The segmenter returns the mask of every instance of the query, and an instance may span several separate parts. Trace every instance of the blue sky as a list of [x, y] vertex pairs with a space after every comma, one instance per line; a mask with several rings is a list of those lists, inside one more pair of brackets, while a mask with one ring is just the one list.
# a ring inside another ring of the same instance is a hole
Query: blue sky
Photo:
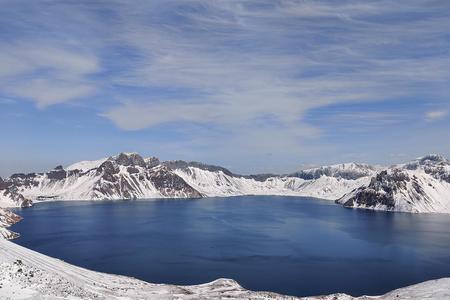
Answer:
[[2, 128], [0, 151], [0, 175], [5, 176], [18, 171], [39, 171], [81, 160], [101, 158], [123, 151], [136, 151], [146, 156], [154, 155], [164, 159], [194, 160], [223, 165], [241, 173], [293, 171], [306, 166], [351, 161], [385, 164], [404, 161], [429, 153], [439, 153], [450, 157], [450, 2], [429, 0], [387, 1], [302, 1], [288, 0], [170, 1], [0, 1], [0, 117]]

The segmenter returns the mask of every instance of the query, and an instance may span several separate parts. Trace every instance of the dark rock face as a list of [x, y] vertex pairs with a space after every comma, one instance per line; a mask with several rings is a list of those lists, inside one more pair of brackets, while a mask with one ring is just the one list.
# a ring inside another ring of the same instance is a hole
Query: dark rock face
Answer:
[[113, 176], [113, 179], [106, 182], [99, 182], [94, 189], [96, 191], [102, 195], [106, 198], [113, 198], [118, 197], [126, 199], [133, 199], [137, 197], [139, 190], [136, 190], [125, 178], [118, 176]]
[[254, 175], [242, 176], [245, 178], [253, 179], [257, 181], [263, 182], [267, 180], [268, 178], [280, 176], [281, 175], [271, 174], [258, 174]]
[[75, 176], [80, 174], [83, 172], [80, 170], [77, 169], [73, 170], [66, 171], [67, 173], [67, 177]]
[[36, 181], [36, 177], [39, 175], [35, 173], [24, 174], [20, 173], [21, 174], [13, 174], [9, 179], [5, 180], [5, 184], [12, 189], [12, 188], [16, 188], [20, 186], [24, 186], [28, 187], [37, 186], [38, 182]]
[[134, 174], [139, 173], [139, 171], [136, 167], [130, 166], [131, 167], [127, 167], [127, 172], [130, 174]]
[[113, 158], [117, 164], [125, 166], [137, 166], [144, 167], [147, 165], [146, 164], [143, 158], [139, 155], [134, 153], [130, 154], [120, 153], [117, 157]]
[[343, 203], [343, 207], [352, 207], [360, 205], [367, 207], [374, 207], [378, 205], [385, 205], [389, 209], [393, 209], [395, 205], [395, 201], [392, 197], [392, 195], [382, 194], [372, 189], [363, 189], [358, 192], [356, 196]]
[[[8, 210], [1, 208], [0, 209], [0, 222], [2, 226], [7, 227], [8, 227], [18, 222], [23, 218], [15, 214]], [[1, 234], [3, 238], [11, 240], [19, 237], [21, 235], [17, 233], [9, 230], [3, 230]]]
[[98, 167], [98, 168], [96, 172], [98, 175], [102, 174], [102, 179], [103, 179], [110, 182], [115, 182], [116, 178], [113, 176], [119, 172], [119, 169], [117, 165], [113, 162], [109, 160], [108, 160], [104, 162]]
[[[98, 195], [102, 195], [106, 198], [115, 198], [119, 197], [129, 199], [142, 197], [146, 192], [145, 188], [149, 185], [148, 180], [163, 196], [170, 197], [201, 197], [201, 194], [186, 183], [182, 178], [175, 174], [168, 167], [154, 168], [159, 165], [159, 160], [155, 158], [146, 159], [141, 161], [139, 156], [130, 157], [134, 155], [120, 155], [115, 158], [107, 159], [97, 170], [97, 175], [101, 175], [102, 180], [97, 183], [95, 187], [95, 191]], [[119, 165], [127, 166], [126, 173], [119, 173]]]
[[0, 193], [4, 192], [4, 196], [8, 197], [20, 207], [28, 207], [32, 206], [32, 202], [31, 200], [26, 198], [21, 194], [18, 191], [17, 187], [13, 186], [10, 186], [9, 188], [3, 191], [0, 191]]
[[18, 173], [11, 175], [11, 177], [9, 178], [14, 179], [22, 179], [22, 180], [27, 178], [27, 175], [23, 173]]
[[[21, 173], [12, 175], [9, 179], [0, 181], [0, 191], [18, 205], [23, 207], [32, 205], [31, 200], [27, 199], [21, 194], [21, 190], [40, 185], [44, 182], [50, 185], [50, 189], [53, 189], [54, 183], [71, 179], [67, 182], [77, 182], [78, 178], [85, 176], [89, 177], [93, 184], [90, 190], [82, 191], [80, 193], [92, 193], [92, 198], [111, 199], [121, 198], [130, 199], [142, 197], [154, 191], [155, 187], [163, 196], [170, 197], [201, 197], [202, 195], [188, 184], [180, 177], [174, 173], [169, 168], [163, 167], [158, 168], [160, 161], [155, 157], [144, 159], [139, 154], [127, 154], [123, 153], [105, 160], [97, 169], [88, 170], [84, 172], [80, 170], [72, 170], [66, 171], [61, 165], [48, 172], [43, 174], [38, 174], [34, 173], [26, 174]], [[40, 200], [50, 199], [59, 199], [58, 191], [53, 190], [46, 195], [45, 186], [41, 193], [32, 196]], [[64, 193], [63, 187], [60, 193]], [[62, 187], [65, 185], [58, 185]]]
[[[415, 176], [411, 177], [404, 171], [402, 169], [394, 168], [389, 171], [385, 170], [380, 172], [372, 178], [370, 184], [366, 187], [361, 187], [354, 191], [353, 196], [348, 199], [342, 204], [346, 207], [362, 206], [365, 207], [372, 208], [378, 205], [384, 205], [388, 209], [393, 209], [395, 206], [395, 202], [394, 195], [398, 192], [402, 191], [404, 194], [408, 194], [413, 200], [419, 200], [425, 196], [423, 189], [420, 186]], [[408, 191], [407, 184], [411, 181], [414, 191]], [[342, 203], [341, 198], [335, 202]]]
[[66, 178], [67, 177], [67, 173], [64, 169], [60, 168], [55, 168], [55, 170], [50, 171], [47, 175], [48, 178], [54, 180], [61, 180]]
[[432, 176], [437, 179], [445, 181], [450, 183], [450, 161], [443, 157], [439, 155], [431, 154], [433, 155], [428, 155], [421, 158], [405, 165], [405, 168], [409, 170], [415, 170], [421, 168], [428, 174]]
[[150, 157], [145, 159], [146, 167], [146, 168], [150, 169], [159, 165], [160, 164], [160, 160], [158, 158], [154, 157]]
[[0, 190], [3, 190], [8, 188], [12, 183], [9, 182], [5, 182], [0, 176]]
[[36, 173], [32, 173], [26, 174], [21, 173], [17, 174], [14, 174], [9, 178], [5, 180], [0, 180], [0, 193], [9, 198], [20, 207], [28, 207], [32, 205], [32, 201], [24, 197], [19, 191], [19, 186], [36, 186], [37, 182], [35, 181]]
[[177, 195], [177, 193], [184, 193], [187, 197], [194, 198], [199, 198], [203, 196], [188, 184], [180, 177], [172, 172], [166, 167], [163, 167], [155, 172], [150, 173], [148, 178], [153, 184], [161, 193], [163, 195], [169, 197]]

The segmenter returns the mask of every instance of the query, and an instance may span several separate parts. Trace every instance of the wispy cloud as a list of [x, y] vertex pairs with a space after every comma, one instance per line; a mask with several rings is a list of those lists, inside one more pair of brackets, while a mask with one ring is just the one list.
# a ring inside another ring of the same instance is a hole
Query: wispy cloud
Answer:
[[[252, 153], [263, 148], [276, 155], [294, 156], [314, 148], [312, 138], [322, 145], [327, 143], [320, 138], [326, 129], [319, 123], [309, 123], [306, 117], [311, 111], [319, 112], [328, 106], [361, 103], [409, 101], [412, 108], [420, 101], [445, 107], [450, 89], [450, 68], [448, 30], [450, 26], [450, 6], [448, 1], [425, 1], [421, 0], [399, 1], [306, 1], [286, 0], [240, 1], [175, 0], [167, 1], [116, 1], [103, 2], [63, 1], [53, 3], [36, 1], [26, 11], [13, 2], [0, 15], [0, 25], [10, 31], [0, 32], [3, 42], [0, 46], [0, 88], [7, 97], [31, 100], [41, 108], [88, 98], [98, 93], [104, 99], [95, 111], [123, 131], [142, 131], [156, 127], [183, 133], [190, 142], [182, 147], [196, 149], [199, 144], [208, 149], [228, 148], [222, 141], [232, 141], [242, 147], [228, 151]], [[365, 111], [362, 107], [355, 118], [350, 111], [333, 117], [335, 122], [357, 123], [360, 129], [382, 124], [394, 125], [411, 112]], [[445, 117], [442, 112], [428, 112], [425, 118], [430, 121]], [[271, 146], [270, 141], [280, 146]]]
[[[331, 2], [295, 1], [243, 2], [239, 1], [225, 2], [196, 1], [174, 2], [154, 13], [169, 16], [161, 27], [152, 23], [147, 26], [143, 20], [153, 19], [148, 7], [124, 7], [120, 14], [124, 31], [120, 38], [140, 55], [114, 80], [121, 84], [135, 86], [183, 87], [195, 91], [193, 96], [163, 99], [151, 95], [137, 99], [125, 99], [122, 104], [112, 107], [103, 114], [122, 129], [135, 130], [173, 122], [215, 123], [235, 131], [237, 135], [250, 134], [244, 138], [254, 141], [256, 134], [249, 133], [255, 120], [270, 115], [292, 132], [300, 132], [299, 128], [306, 125], [301, 121], [308, 110], [341, 103], [383, 101], [414, 96], [433, 98], [449, 90], [445, 86], [449, 79], [449, 57], [432, 49], [440, 43], [439, 37], [445, 35], [442, 25], [450, 23], [439, 10], [444, 3], [426, 7], [417, 0], [400, 5], [385, 1], [366, 3], [348, 2], [337, 6]], [[386, 123], [386, 113], [366, 112], [372, 122], [360, 122], [360, 126]], [[301, 139], [302, 134], [291, 135], [293, 141]], [[401, 17], [409, 13], [412, 17]]]
[[88, 75], [92, 74], [99, 71], [99, 66], [96, 56], [78, 53], [72, 49], [61, 49], [56, 47], [44, 46], [39, 46], [38, 40], [35, 43], [31, 42], [14, 44], [3, 44], [0, 47], [0, 77], [2, 81], [0, 85], [3, 90], [11, 95], [21, 97], [35, 102], [39, 107], [43, 107], [76, 99], [79, 97], [89, 95], [95, 90], [95, 86], [89, 80]]
[[429, 111], [425, 113], [425, 119], [430, 122], [441, 120], [449, 115], [449, 111], [447, 110], [432, 110], [434, 111]]

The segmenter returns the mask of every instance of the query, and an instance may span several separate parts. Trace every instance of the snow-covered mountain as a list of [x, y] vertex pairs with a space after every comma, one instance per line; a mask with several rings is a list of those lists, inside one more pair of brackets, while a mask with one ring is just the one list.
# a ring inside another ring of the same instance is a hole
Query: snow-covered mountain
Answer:
[[370, 184], [362, 186], [344, 196], [336, 201], [347, 207], [364, 208], [378, 210], [387, 210], [411, 212], [429, 212], [450, 213], [450, 161], [443, 157], [438, 155], [428, 155], [405, 164], [397, 165], [387, 168], [379, 172], [370, 179]]
[[[439, 212], [450, 213], [450, 162], [441, 156], [429, 155], [405, 164], [382, 168], [361, 164], [349, 163], [309, 169], [286, 175], [258, 175], [244, 176], [235, 174], [225, 168], [194, 162], [174, 161], [160, 162], [156, 157], [144, 158], [135, 153], [122, 153], [116, 156], [94, 161], [83, 161], [64, 168], [60, 166], [46, 173], [15, 174], [4, 180], [0, 178], [0, 267], [2, 276], [0, 280], [0, 298], [49, 299], [60, 298], [81, 299], [94, 297], [101, 299], [145, 298], [207, 299], [214, 298], [255, 299], [289, 299], [293, 298], [272, 293], [247, 291], [232, 280], [220, 279], [207, 284], [191, 286], [156, 285], [121, 276], [103, 274], [76, 267], [3, 240], [17, 237], [16, 233], [10, 231], [6, 228], [19, 221], [20, 217], [1, 207], [16, 206], [30, 206], [35, 202], [51, 200], [73, 200], [151, 198], [170, 197], [179, 198], [245, 195], [249, 194], [310, 196], [327, 199], [333, 199], [347, 207], [415, 212]], [[343, 294], [303, 298], [311, 299], [448, 299], [450, 280], [444, 278], [393, 291], [383, 296], [354, 298]]]
[[122, 153], [105, 159], [89, 162], [82, 162], [74, 164], [65, 169], [61, 165], [46, 173], [15, 174], [3, 181], [3, 190], [0, 190], [1, 198], [3, 203], [9, 203], [14, 206], [28, 206], [35, 202], [54, 199], [63, 200], [127, 199], [140, 198], [152, 198], [171, 197], [175, 198], [186, 197], [201, 197], [201, 194], [191, 187], [181, 178], [172, 171], [153, 158], [145, 159], [135, 153]]
[[0, 182], [0, 202], [7, 206], [30, 206], [34, 202], [56, 199], [61, 200], [85, 200], [151, 198], [190, 198], [247, 195], [285, 195], [308, 196], [326, 199], [334, 200], [362, 185], [369, 182], [370, 175], [374, 174], [375, 169], [367, 165], [357, 164], [344, 164], [305, 170], [294, 174], [284, 175], [258, 175], [244, 176], [235, 174], [224, 168], [195, 162], [173, 161], [160, 162], [156, 157], [143, 158], [138, 153], [121, 153], [115, 156], [99, 160], [78, 162], [65, 168], [59, 166], [45, 173], [15, 174]]
[[[253, 175], [247, 176], [237, 175], [224, 168], [196, 163], [189, 163], [176, 161], [163, 163], [172, 169], [190, 185], [204, 195], [209, 196], [263, 195], [279, 195], [306, 196], [332, 200], [336, 199], [348, 192], [368, 182], [370, 177], [368, 177], [376, 171], [364, 165], [349, 164], [341, 165], [337, 165], [306, 170], [297, 173], [286, 175]], [[349, 176], [341, 176], [340, 171], [347, 174]]]
[[257, 175], [238, 175], [225, 168], [196, 162], [174, 161], [161, 162], [157, 157], [142, 158], [138, 153], [121, 153], [111, 157], [93, 161], [78, 162], [65, 168], [61, 166], [44, 173], [15, 174], [4, 180], [0, 179], [0, 207], [15, 206], [29, 206], [36, 202], [52, 200], [89, 200], [155, 198], [191, 198], [246, 195], [275, 195], [306, 196], [334, 200], [348, 207], [416, 212], [450, 212], [450, 162], [444, 158], [436, 155], [429, 155], [406, 164], [398, 165], [387, 168], [375, 167], [365, 164], [349, 163], [313, 168], [286, 175], [263, 174]]

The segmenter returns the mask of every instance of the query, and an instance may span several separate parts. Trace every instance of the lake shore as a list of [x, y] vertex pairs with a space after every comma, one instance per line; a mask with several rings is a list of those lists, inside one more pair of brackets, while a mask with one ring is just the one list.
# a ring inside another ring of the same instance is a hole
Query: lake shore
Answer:
[[300, 298], [265, 292], [255, 292], [244, 289], [235, 281], [228, 279], [219, 279], [210, 283], [191, 286], [180, 286], [161, 284], [152, 284], [133, 278], [96, 272], [75, 266], [28, 249], [0, 238], [0, 298], [5, 299], [140, 299], [253, 299], [320, 299], [324, 300], [375, 299], [389, 300], [394, 299], [450, 299], [450, 278], [429, 281], [393, 291], [382, 296], [370, 297], [364, 296], [354, 298], [348, 295], [340, 294]]
[[[0, 237], [0, 298], [11, 299], [148, 299], [211, 299], [216, 298], [245, 299], [328, 299], [342, 300], [353, 299], [450, 299], [450, 278], [426, 281], [418, 284], [398, 289], [381, 296], [369, 296], [353, 297], [349, 295], [340, 293], [323, 296], [301, 297], [287, 296], [270, 292], [256, 292], [245, 289], [232, 279], [219, 279], [205, 284], [184, 286], [165, 284], [155, 284], [129, 277], [118, 275], [114, 275], [93, 271], [67, 263], [21, 246]], [[21, 221], [21, 217], [7, 210], [1, 209], [8, 217], [3, 219], [7, 224]], [[18, 234], [13, 234], [10, 238], [17, 238]], [[5, 228], [1, 228], [10, 232]]]

